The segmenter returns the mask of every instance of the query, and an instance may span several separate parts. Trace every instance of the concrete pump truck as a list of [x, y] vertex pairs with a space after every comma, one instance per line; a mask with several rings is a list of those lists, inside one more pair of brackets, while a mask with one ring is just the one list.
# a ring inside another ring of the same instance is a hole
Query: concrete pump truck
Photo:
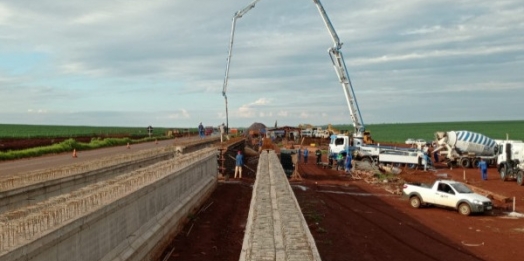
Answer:
[[[351, 150], [356, 152], [355, 159], [360, 160], [366, 160], [375, 162], [390, 163], [395, 165], [404, 164], [411, 166], [421, 165], [422, 152], [418, 150], [388, 147], [375, 145], [370, 133], [365, 127], [356, 98], [342, 52], [341, 53], [342, 44], [320, 0], [313, 0], [333, 41], [333, 45], [328, 50], [333, 66], [344, 91], [354, 129], [352, 135], [346, 135], [342, 134], [332, 135], [329, 150], [330, 155], [335, 157], [339, 153], [346, 153]], [[226, 126], [228, 129], [228, 103], [226, 94], [228, 85], [229, 74], [236, 23], [237, 19], [240, 18], [253, 8], [259, 0], [254, 0], [248, 5], [234, 14], [232, 22], [230, 41], [222, 94], [225, 98], [226, 112]]]
[[327, 50], [329, 54], [340, 83], [342, 84], [343, 89], [349, 109], [350, 114], [354, 128], [353, 134], [351, 136], [340, 134], [331, 136], [331, 141], [329, 147], [329, 152], [330, 156], [336, 158], [339, 153], [354, 153], [354, 159], [387, 164], [392, 164], [398, 166], [405, 165], [412, 168], [420, 165], [427, 164], [426, 158], [421, 150], [374, 145], [370, 132], [365, 130], [365, 126], [360, 111], [341, 49], [342, 44], [320, 0], [313, 0], [332, 38], [334, 45]]

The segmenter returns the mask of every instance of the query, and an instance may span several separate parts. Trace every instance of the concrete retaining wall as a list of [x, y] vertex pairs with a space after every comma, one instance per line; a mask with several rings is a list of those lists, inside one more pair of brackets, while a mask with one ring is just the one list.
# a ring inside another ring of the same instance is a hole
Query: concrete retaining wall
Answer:
[[[190, 212], [196, 208], [212, 193], [217, 183], [217, 172], [216, 149], [207, 149], [186, 155], [187, 159], [179, 164], [171, 173], [161, 174], [159, 179], [136, 190], [75, 219], [71, 220], [31, 241], [23, 242], [17, 247], [6, 252], [0, 253], [0, 260], [24, 260], [45, 261], [50, 260], [65, 261], [76, 260], [80, 261], [103, 260], [154, 260], [154, 254], [164, 249], [170, 239]], [[169, 161], [158, 163], [143, 171], [155, 172], [163, 164], [173, 164]]]

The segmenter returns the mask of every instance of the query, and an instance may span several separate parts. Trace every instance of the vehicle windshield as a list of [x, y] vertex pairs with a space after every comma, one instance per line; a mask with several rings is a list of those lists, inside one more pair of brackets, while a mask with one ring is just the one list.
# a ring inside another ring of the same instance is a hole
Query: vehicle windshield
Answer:
[[465, 185], [461, 183], [452, 183], [454, 184], [450, 184], [457, 192], [462, 194], [463, 193], [473, 193], [473, 191], [471, 190]]

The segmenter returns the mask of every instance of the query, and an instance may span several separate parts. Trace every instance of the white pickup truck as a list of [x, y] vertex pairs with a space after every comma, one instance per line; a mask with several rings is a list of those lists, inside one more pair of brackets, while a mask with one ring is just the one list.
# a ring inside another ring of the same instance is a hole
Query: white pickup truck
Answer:
[[430, 187], [419, 184], [404, 184], [403, 189], [403, 193], [408, 196], [410, 204], [413, 208], [418, 208], [424, 205], [434, 205], [453, 208], [458, 210], [459, 213], [463, 215], [469, 215], [473, 212], [481, 213], [492, 210], [492, 203], [490, 199], [474, 192], [461, 182], [449, 180], [438, 180]]

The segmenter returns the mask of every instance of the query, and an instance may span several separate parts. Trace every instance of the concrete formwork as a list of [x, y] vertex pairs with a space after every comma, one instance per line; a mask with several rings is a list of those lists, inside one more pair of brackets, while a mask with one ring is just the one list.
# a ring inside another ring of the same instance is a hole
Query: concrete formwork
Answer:
[[[88, 186], [80, 191], [74, 191], [69, 194], [51, 198], [38, 204], [29, 211], [21, 211], [17, 213], [4, 213], [0, 218], [0, 260], [77, 260], [81, 261], [96, 260], [153, 260], [153, 254], [164, 248], [188, 214], [207, 198], [217, 185], [217, 172], [216, 149], [207, 149], [198, 152], [176, 157], [172, 160], [159, 163], [145, 169]], [[48, 203], [55, 199], [55, 203]]]
[[261, 152], [257, 169], [257, 178], [254, 187], [240, 259], [242, 261], [261, 260], [296, 261], [321, 260], [315, 243], [282, 167], [274, 151], [269, 150]]

